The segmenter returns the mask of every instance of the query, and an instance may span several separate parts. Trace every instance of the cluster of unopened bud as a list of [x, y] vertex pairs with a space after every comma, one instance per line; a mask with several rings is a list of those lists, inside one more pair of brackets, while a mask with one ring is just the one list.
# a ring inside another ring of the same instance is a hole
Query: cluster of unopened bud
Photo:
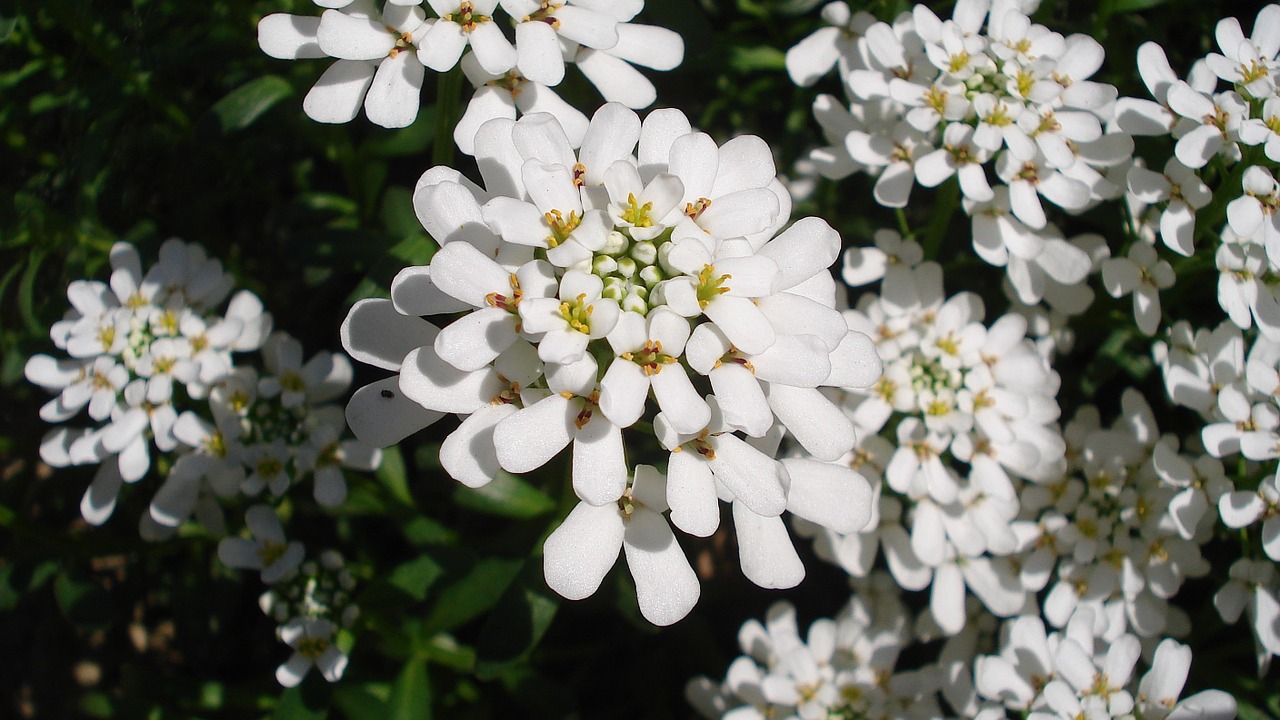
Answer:
[[631, 311], [646, 315], [651, 307], [661, 303], [654, 302], [651, 293], [657, 285], [675, 273], [665, 266], [666, 257], [670, 251], [669, 232], [649, 241], [635, 241], [622, 232], [615, 230], [590, 262], [590, 268], [583, 268], [602, 278], [604, 285], [602, 296], [618, 301], [623, 311]]
[[264, 613], [281, 624], [298, 617], [328, 618], [343, 627], [352, 627], [359, 614], [359, 607], [351, 602], [351, 592], [355, 587], [355, 578], [347, 568], [341, 554], [333, 550], [328, 550], [320, 554], [319, 560], [311, 560], [303, 563], [291, 579], [260, 596], [259, 604]]

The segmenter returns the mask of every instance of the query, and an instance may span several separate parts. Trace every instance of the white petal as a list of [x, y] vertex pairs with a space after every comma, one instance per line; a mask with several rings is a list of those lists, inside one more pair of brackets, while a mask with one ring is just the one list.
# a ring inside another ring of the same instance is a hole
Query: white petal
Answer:
[[548, 536], [543, 547], [544, 573], [548, 587], [569, 600], [579, 600], [591, 596], [598, 588], [604, 577], [615, 563], [623, 543], [625, 525], [617, 507], [610, 505], [595, 507], [583, 502], [576, 506], [557, 529]]
[[871, 518], [873, 495], [870, 484], [861, 476], [846, 466], [796, 458], [782, 460], [792, 481], [788, 494], [787, 507], [791, 513], [841, 534], [855, 533], [862, 530]]
[[358, 439], [375, 447], [388, 447], [397, 443], [421, 429], [430, 425], [443, 417], [442, 413], [425, 409], [402, 394], [399, 388], [399, 376], [392, 376], [360, 388], [353, 395], [347, 405], [345, 413], [347, 422]]
[[694, 452], [684, 449], [671, 454], [668, 467], [667, 502], [671, 509], [671, 522], [682, 531], [700, 537], [709, 537], [719, 526], [719, 502], [715, 489], [713, 476], [709, 465]]
[[599, 412], [575, 433], [572, 464], [572, 481], [575, 492], [580, 499], [592, 505], [605, 505], [618, 501], [627, 487], [627, 472], [621, 430]]
[[684, 617], [697, 602], [700, 592], [700, 585], [697, 577], [663, 516], [658, 513], [638, 508], [626, 524], [623, 545], [629, 569], [635, 581], [638, 600], [642, 615], [651, 622], [660, 626], [670, 625]]
[[328, 123], [345, 123], [351, 121], [358, 113], [368, 89], [373, 80], [376, 67], [367, 62], [348, 60], [338, 60], [327, 69], [304, 98], [303, 108], [306, 115], [317, 122]]
[[[494, 431], [494, 441], [498, 459], [502, 467], [513, 473], [523, 473], [540, 467], [566, 447], [573, 438], [569, 399], [557, 394], [539, 401], [515, 413], [498, 423]], [[530, 442], [530, 438], [537, 438], [536, 442]]]
[[400, 52], [395, 56], [382, 61], [367, 92], [365, 103], [366, 115], [371, 122], [386, 128], [402, 128], [412, 124], [418, 114], [422, 84], [424, 79], [424, 68], [410, 52]]
[[796, 438], [801, 445], [818, 459], [828, 462], [836, 461], [850, 450], [856, 441], [853, 425], [849, 418], [816, 389], [798, 388], [780, 384], [769, 384], [764, 390], [770, 406], [778, 418]]
[[465, 419], [459, 427], [444, 440], [440, 447], [439, 459], [442, 466], [451, 477], [469, 487], [481, 487], [493, 480], [500, 468], [494, 441], [494, 428], [499, 422], [517, 412], [518, 408], [510, 404], [501, 403], [486, 405]]
[[754, 513], [741, 502], [734, 502], [733, 515], [739, 550], [740, 563], [744, 575], [754, 583], [764, 588], [779, 589], [794, 587], [804, 578], [805, 571], [780, 517], [763, 517]]

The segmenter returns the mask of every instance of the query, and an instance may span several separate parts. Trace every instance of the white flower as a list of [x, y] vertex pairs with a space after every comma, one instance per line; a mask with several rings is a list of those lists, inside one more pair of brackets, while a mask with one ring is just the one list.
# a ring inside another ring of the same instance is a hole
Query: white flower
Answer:
[[1262, 117], [1248, 119], [1241, 125], [1240, 132], [1241, 142], [1250, 145], [1263, 145], [1266, 156], [1272, 161], [1280, 162], [1280, 96], [1274, 96], [1266, 99], [1262, 108]]
[[1222, 53], [1209, 53], [1205, 59], [1206, 64], [1220, 79], [1241, 88], [1255, 99], [1262, 99], [1274, 94], [1276, 87], [1274, 75], [1280, 67], [1276, 60], [1280, 49], [1280, 6], [1268, 5], [1261, 9], [1256, 17], [1251, 38], [1245, 38], [1238, 20], [1233, 17], [1220, 20], [1215, 29], [1215, 37]]
[[1179, 254], [1189, 257], [1194, 251], [1195, 213], [1212, 201], [1212, 193], [1194, 172], [1174, 157], [1166, 163], [1163, 174], [1158, 174], [1136, 164], [1129, 171], [1127, 177], [1127, 188], [1132, 197], [1149, 206], [1161, 202], [1169, 202], [1160, 213], [1159, 224], [1161, 238], [1165, 245]]
[[1133, 294], [1133, 313], [1140, 331], [1147, 335], [1153, 335], [1158, 328], [1161, 318], [1159, 291], [1173, 286], [1175, 279], [1174, 271], [1167, 261], [1159, 259], [1154, 247], [1142, 241], [1133, 243], [1126, 258], [1109, 258], [1102, 263], [1102, 275], [1104, 286], [1113, 297], [1120, 298], [1127, 294]]
[[429, 5], [439, 18], [423, 35], [417, 49], [417, 56], [421, 64], [438, 72], [448, 71], [456, 65], [465, 49], [470, 46], [481, 67], [491, 74], [499, 75], [515, 67], [517, 52], [495, 21], [493, 16], [499, 0], [428, 0]]
[[335, 643], [337, 628], [329, 619], [303, 617], [290, 619], [279, 631], [281, 639], [295, 650], [288, 660], [276, 669], [276, 680], [286, 688], [298, 686], [312, 666], [317, 668], [327, 682], [335, 682], [341, 678], [349, 661]]
[[1257, 649], [1259, 671], [1265, 673], [1270, 663], [1270, 655], [1280, 655], [1280, 594], [1277, 589], [1275, 564], [1267, 561], [1242, 558], [1233, 563], [1229, 571], [1229, 581], [1213, 596], [1214, 606], [1225, 621], [1232, 624], [1238, 621], [1242, 613], [1248, 613]]
[[1142, 678], [1139, 684], [1137, 699], [1137, 709], [1142, 717], [1163, 720], [1167, 717], [1200, 717], [1209, 720], [1229, 720], [1236, 716], [1236, 702], [1229, 694], [1216, 690], [1203, 691], [1183, 700], [1179, 700], [1191, 663], [1191, 648], [1172, 639], [1165, 639], [1157, 647], [1149, 670]]
[[222, 538], [218, 546], [218, 556], [223, 563], [232, 568], [260, 570], [263, 583], [271, 585], [284, 580], [297, 570], [304, 557], [304, 548], [301, 542], [287, 540], [279, 518], [274, 509], [265, 505], [254, 505], [247, 510], [245, 516], [246, 525], [252, 534], [252, 539], [233, 537]]
[[684, 617], [696, 603], [700, 593], [698, 580], [662, 513], [666, 511], [666, 478], [652, 466], [637, 465], [631, 487], [615, 502], [596, 507], [586, 502], [579, 503], [560, 526], [548, 537], [543, 549], [545, 575], [549, 586], [564, 597], [575, 601], [594, 594], [606, 574], [616, 561], [620, 549], [624, 550], [628, 566], [635, 583], [642, 616], [657, 625], [669, 625]]
[[267, 15], [258, 25], [259, 46], [270, 56], [283, 59], [331, 57], [338, 59], [319, 79], [303, 101], [304, 112], [317, 122], [344, 123], [353, 119], [363, 104], [370, 121], [385, 127], [405, 127], [416, 118], [424, 75], [423, 64], [417, 59], [415, 50], [436, 22], [427, 20], [422, 7], [388, 2], [380, 14], [371, 3], [361, 0], [340, 9], [329, 9], [319, 18], [281, 14]]

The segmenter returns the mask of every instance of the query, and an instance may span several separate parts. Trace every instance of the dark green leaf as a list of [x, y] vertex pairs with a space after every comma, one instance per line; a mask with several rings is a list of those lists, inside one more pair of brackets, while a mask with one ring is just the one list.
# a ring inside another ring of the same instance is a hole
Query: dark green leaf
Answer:
[[382, 457], [382, 462], [375, 475], [393, 498], [402, 504], [408, 506], [414, 506], [412, 494], [408, 486], [406, 469], [402, 454], [396, 445], [383, 450]]
[[424, 659], [415, 657], [409, 660], [392, 686], [387, 705], [389, 710], [385, 717], [389, 720], [428, 720], [432, 717], [431, 706], [431, 688]]
[[521, 519], [536, 517], [554, 509], [555, 501], [543, 492], [522, 479], [500, 470], [492, 482], [478, 488], [468, 488], [460, 485], [454, 492], [454, 500], [461, 506], [490, 514]]
[[493, 679], [524, 660], [541, 639], [553, 620], [559, 606], [560, 597], [548, 589], [543, 579], [540, 558], [535, 557], [528, 562], [518, 581], [508, 589], [486, 621], [477, 644], [476, 675], [483, 679]]
[[426, 619], [425, 634], [430, 635], [456, 627], [488, 611], [498, 600], [520, 570], [524, 561], [520, 559], [486, 558], [476, 563], [467, 574], [447, 587], [438, 596], [437, 601]]
[[269, 75], [251, 81], [232, 91], [214, 104], [211, 110], [217, 118], [221, 131], [226, 134], [246, 128], [279, 101], [293, 94], [292, 86], [281, 76]]
[[777, 48], [762, 46], [749, 48], [739, 47], [733, 47], [729, 57], [729, 64], [731, 68], [740, 73], [748, 73], [764, 71], [775, 71], [785, 69], [785, 54]]
[[387, 683], [373, 683], [353, 684], [344, 682], [336, 685], [333, 692], [334, 703], [349, 718], [355, 719], [372, 718], [387, 717], [387, 703], [391, 690]]
[[327, 684], [321, 683], [326, 689], [322, 692], [305, 692], [306, 687], [318, 687], [305, 681], [302, 685], [285, 690], [281, 695], [276, 705], [272, 720], [322, 720], [328, 716], [327, 697], [316, 697], [320, 695], [328, 696]]
[[416, 559], [399, 566], [392, 571], [388, 580], [391, 585], [402, 590], [415, 600], [421, 601], [425, 599], [428, 588], [439, 578], [444, 571], [443, 567], [428, 555], [422, 555]]

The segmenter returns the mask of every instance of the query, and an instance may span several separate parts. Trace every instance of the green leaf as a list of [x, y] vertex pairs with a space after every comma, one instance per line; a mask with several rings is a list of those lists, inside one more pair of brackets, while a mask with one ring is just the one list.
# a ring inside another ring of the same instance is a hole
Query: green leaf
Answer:
[[397, 445], [383, 449], [382, 462], [375, 474], [377, 478], [395, 500], [406, 506], [411, 507], [415, 504], [407, 482], [407, 474], [403, 456]]
[[418, 516], [403, 524], [401, 529], [405, 537], [415, 546], [453, 544], [456, 540], [456, 533], [440, 523], [425, 516]]
[[422, 555], [416, 559], [403, 564], [395, 568], [389, 576], [388, 581], [391, 585], [403, 591], [411, 597], [419, 601], [425, 600], [427, 591], [432, 584], [443, 574], [444, 569], [441, 565], [428, 555]]
[[454, 492], [453, 499], [458, 505], [477, 511], [495, 515], [519, 519], [529, 519], [552, 511], [555, 507], [555, 501], [542, 491], [525, 481], [504, 471], [499, 471], [492, 482], [478, 488], [470, 488], [460, 485]]
[[280, 696], [272, 716], [273, 720], [322, 720], [328, 716], [327, 698], [328, 692], [326, 683], [320, 683], [325, 686], [321, 692], [303, 690], [317, 685], [305, 682], [301, 685], [285, 690]]
[[0, 18], [0, 43], [7, 41], [13, 34], [17, 23], [17, 17], [11, 18]]
[[352, 684], [344, 682], [335, 685], [333, 695], [334, 702], [348, 718], [358, 719], [369, 718], [381, 718], [387, 716], [387, 702], [392, 688], [386, 683], [376, 683]]
[[539, 558], [534, 558], [527, 563], [518, 581], [508, 588], [483, 627], [477, 644], [476, 675], [482, 679], [496, 678], [525, 659], [542, 638], [554, 618], [559, 606], [560, 597], [549, 591], [543, 578]]
[[63, 573], [58, 575], [54, 583], [54, 593], [60, 608], [67, 617], [74, 622], [85, 625], [107, 625], [111, 619], [111, 598], [104, 588], [77, 574]]
[[387, 189], [382, 198], [381, 218], [386, 229], [393, 237], [401, 238], [426, 237], [423, 229], [417, 218], [413, 203], [413, 192], [407, 188], [398, 186], [392, 186]]
[[447, 587], [439, 595], [436, 603], [427, 617], [424, 630], [426, 635], [432, 635], [458, 626], [488, 611], [498, 600], [517, 575], [524, 563], [522, 559], [485, 558], [476, 563], [466, 575]]
[[274, 75], [269, 75], [251, 81], [232, 91], [214, 104], [210, 110], [216, 116], [222, 133], [227, 134], [246, 128], [277, 103], [293, 94], [293, 88], [284, 78]]
[[410, 659], [394, 683], [387, 703], [388, 711], [384, 716], [389, 720], [428, 720], [432, 717], [431, 706], [431, 690], [425, 659], [415, 657]]
[[729, 66], [734, 70], [741, 73], [749, 73], [763, 71], [785, 70], [785, 54], [779, 49], [767, 46], [751, 47], [734, 46], [731, 50], [729, 57]]

